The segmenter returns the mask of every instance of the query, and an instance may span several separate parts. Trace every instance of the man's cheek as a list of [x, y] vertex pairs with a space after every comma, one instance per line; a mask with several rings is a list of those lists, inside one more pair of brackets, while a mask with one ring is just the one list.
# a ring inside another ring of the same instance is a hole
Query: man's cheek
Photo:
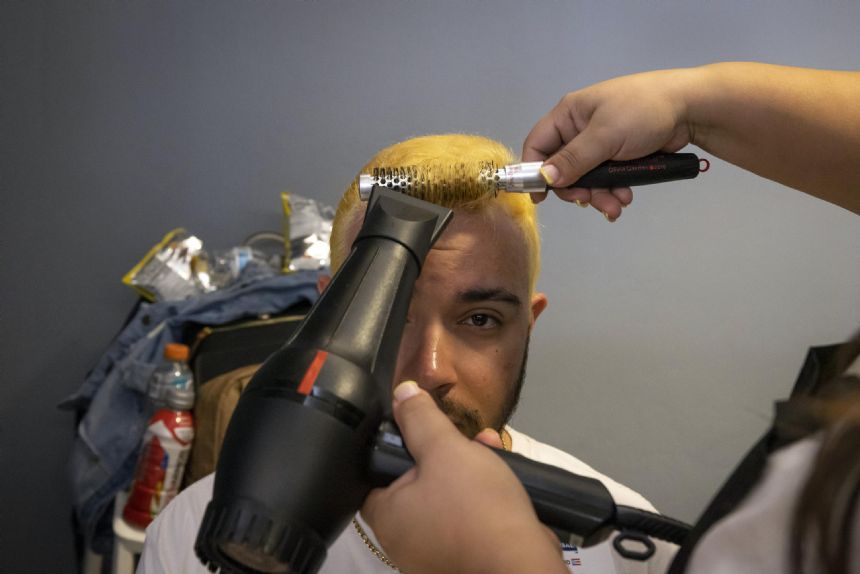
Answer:
[[491, 379], [501, 388], [506, 387], [509, 381], [516, 376], [516, 372], [519, 368], [519, 359], [522, 355], [522, 349], [517, 345], [511, 345], [506, 347], [501, 346], [497, 348], [490, 359], [483, 362], [482, 368], [485, 373], [491, 375]]

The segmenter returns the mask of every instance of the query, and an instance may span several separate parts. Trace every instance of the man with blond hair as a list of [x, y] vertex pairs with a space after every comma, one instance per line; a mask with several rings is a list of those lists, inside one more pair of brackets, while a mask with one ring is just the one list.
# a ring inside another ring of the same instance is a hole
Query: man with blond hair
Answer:
[[[414, 167], [428, 174], [432, 184], [417, 189], [412, 195], [454, 209], [454, 218], [429, 253], [415, 285], [395, 369], [394, 384], [407, 380], [415, 381], [432, 396], [461, 432], [470, 438], [487, 429], [499, 434], [503, 447], [533, 459], [603, 481], [618, 504], [654, 510], [644, 497], [606, 477], [572, 456], [515, 431], [508, 424], [518, 402], [525, 375], [530, 332], [547, 304], [547, 297], [535, 289], [540, 265], [540, 244], [534, 205], [527, 194], [488, 194], [473, 186], [464, 186], [446, 166], [494, 163], [500, 166], [516, 161], [504, 145], [480, 136], [453, 134], [413, 138], [381, 150], [360, 172], [365, 174], [376, 168]], [[193, 553], [193, 545], [206, 505], [211, 497], [213, 478], [211, 474], [180, 494], [147, 530], [147, 540], [138, 573], [206, 572]], [[358, 511], [352, 523], [333, 544], [321, 569], [322, 574], [387, 573], [396, 569]], [[561, 557], [575, 573], [664, 573], [676, 547], [656, 541], [657, 553], [649, 562], [634, 562], [621, 559], [608, 542], [586, 549], [563, 545]], [[332, 271], [336, 271], [348, 254], [363, 219], [364, 208], [354, 181], [340, 201], [332, 230]], [[320, 290], [325, 288], [331, 278], [320, 277]]]

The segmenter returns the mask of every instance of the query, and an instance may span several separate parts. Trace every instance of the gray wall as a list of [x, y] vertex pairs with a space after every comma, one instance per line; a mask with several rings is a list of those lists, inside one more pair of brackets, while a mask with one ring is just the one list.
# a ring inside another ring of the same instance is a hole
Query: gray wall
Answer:
[[[73, 432], [71, 416], [54, 409], [57, 402], [74, 391], [119, 327], [135, 297], [118, 279], [166, 230], [183, 224], [215, 247], [229, 247], [253, 231], [279, 227], [279, 190], [292, 190], [332, 203], [372, 152], [396, 140], [427, 132], [472, 131], [502, 140], [517, 151], [530, 126], [567, 91], [628, 72], [738, 59], [842, 69], [860, 69], [860, 9], [855, 2], [560, 2], [252, 1], [44, 2], [5, 1], [2, 21], [2, 216], [2, 379], [0, 390], [0, 570], [4, 572], [61, 572], [73, 569], [65, 463]], [[516, 426], [577, 455], [649, 497], [664, 511], [692, 521], [740, 454], [767, 425], [773, 398], [786, 395], [808, 346], [845, 339], [860, 323], [860, 221], [857, 217], [714, 160], [711, 171], [695, 181], [641, 189], [621, 220], [610, 226], [597, 213], [549, 199], [541, 208], [546, 259], [540, 285], [551, 301], [534, 337], [528, 386]]]

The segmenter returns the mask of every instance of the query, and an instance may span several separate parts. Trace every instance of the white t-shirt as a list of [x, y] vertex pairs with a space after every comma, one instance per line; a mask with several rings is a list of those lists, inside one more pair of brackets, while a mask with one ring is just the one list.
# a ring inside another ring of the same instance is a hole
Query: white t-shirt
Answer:
[[[790, 529], [800, 493], [808, 478], [821, 443], [819, 434], [792, 444], [772, 454], [768, 459], [763, 476], [739, 507], [712, 526], [693, 551], [687, 571], [694, 574], [741, 574], [790, 573]], [[855, 512], [849, 573], [860, 574], [860, 512]], [[806, 571], [819, 571], [813, 568]]]
[[[207, 574], [208, 570], [201, 564], [192, 550], [206, 506], [211, 498], [214, 479], [213, 474], [200, 480], [178, 495], [146, 530], [146, 542], [136, 574]], [[571, 573], [579, 574], [661, 574], [666, 571], [677, 549], [675, 545], [655, 540], [656, 553], [648, 562], [639, 562], [623, 559], [612, 548], [611, 539], [587, 549], [563, 545], [563, 557]], [[559, 467], [578, 474], [599, 479], [611, 493], [616, 503], [655, 512], [654, 507], [641, 495], [603, 475], [569, 454], [539, 442], [508, 427], [513, 451], [534, 460]], [[393, 570], [372, 554], [353, 526], [349, 525], [328, 550], [328, 554], [319, 574], [392, 574]], [[357, 512], [356, 517], [372, 542], [384, 552], [370, 528]]]

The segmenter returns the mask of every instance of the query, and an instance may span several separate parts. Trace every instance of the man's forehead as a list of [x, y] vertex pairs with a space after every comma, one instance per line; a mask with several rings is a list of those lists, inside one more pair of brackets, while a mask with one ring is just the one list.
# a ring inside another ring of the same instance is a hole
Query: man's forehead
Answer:
[[451, 290], [469, 291], [473, 292], [499, 290], [516, 293], [528, 289], [528, 254], [520, 229], [503, 211], [459, 212], [455, 209], [455, 216], [429, 253], [421, 274], [430, 279], [450, 282]]
[[517, 251], [524, 250], [524, 244], [522, 231], [508, 214], [498, 207], [491, 207], [477, 211], [455, 209], [452, 220], [434, 245], [433, 249], [444, 250], [454, 247], [462, 247], [464, 243], [473, 246], [488, 244], [505, 244], [509, 248], [513, 248]]
[[[425, 283], [431, 274], [435, 283], [455, 281], [464, 289], [488, 289], [501, 288], [517, 293], [529, 290], [529, 254], [523, 230], [500, 205], [490, 202], [477, 209], [454, 208], [451, 221], [431, 249], [424, 264], [419, 283]], [[353, 217], [343, 220], [347, 227], [345, 236], [348, 240], [347, 245], [351, 246], [362, 225], [366, 210], [360, 208], [355, 211]]]

